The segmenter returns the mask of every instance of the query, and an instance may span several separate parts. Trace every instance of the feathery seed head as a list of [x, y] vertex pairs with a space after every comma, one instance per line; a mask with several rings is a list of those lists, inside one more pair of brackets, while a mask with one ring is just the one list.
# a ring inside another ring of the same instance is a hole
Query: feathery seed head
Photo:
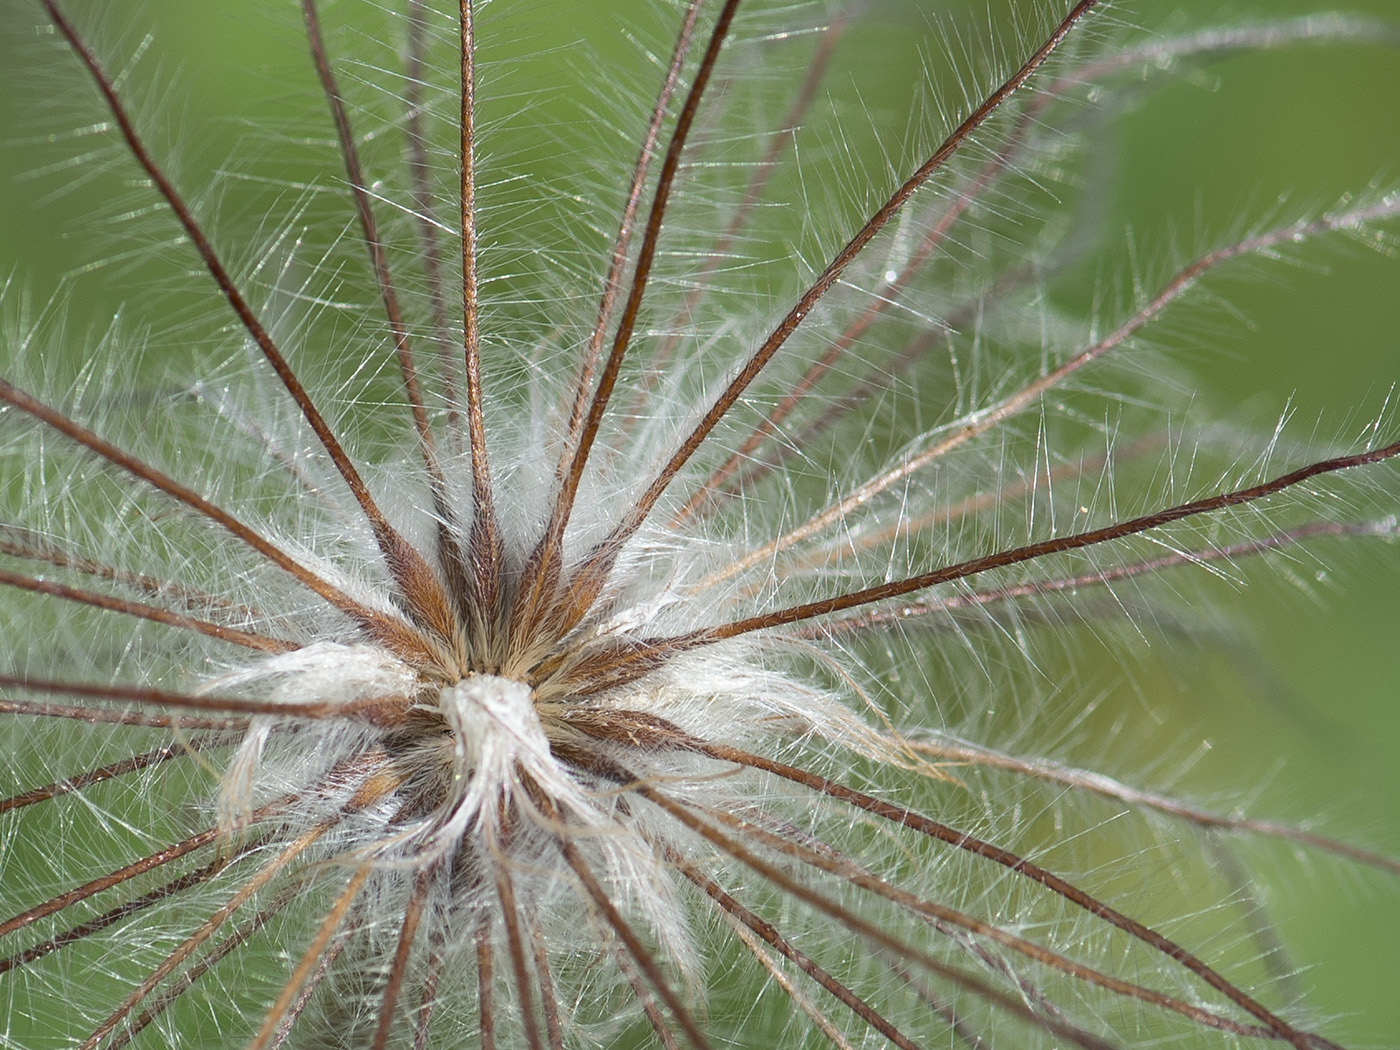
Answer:
[[566, 122], [535, 103], [498, 47], [553, 28], [526, 4], [299, 0], [312, 117], [254, 127], [261, 155], [239, 155], [200, 193], [140, 102], [147, 40], [121, 48], [76, 0], [33, 0], [32, 19], [98, 106], [61, 168], [118, 174], [123, 245], [93, 265], [116, 281], [129, 252], [157, 254], [165, 282], [198, 290], [199, 309], [163, 285], [143, 368], [124, 320], [89, 340], [46, 312], [13, 325], [0, 362], [0, 582], [14, 595], [0, 697], [15, 760], [0, 849], [0, 1046], [498, 1047], [667, 1046], [1335, 1048], [1296, 990], [1245, 865], [1255, 837], [1400, 877], [1400, 863], [1322, 833], [1200, 806], [1064, 762], [1051, 736], [1091, 724], [1097, 703], [1054, 654], [1126, 627], [1124, 649], [1190, 622], [1179, 579], [1347, 539], [1395, 538], [1397, 443], [1380, 423], [1349, 445], [1318, 449], [1175, 415], [1167, 357], [1180, 311], [1229, 269], [1343, 235], [1390, 246], [1400, 191], [1377, 189], [1307, 215], [1278, 215], [1190, 253], [1114, 274], [1088, 317], [1058, 283], [1091, 253], [1106, 119], [1166, 73], [1302, 42], [1394, 47], [1396, 26], [1339, 15], [1140, 37], [1095, 0], [1014, 8], [1005, 40], [923, 16], [928, 82], [887, 102], [894, 43], [877, 4], [696, 0], [645, 11], [639, 69], [617, 60]]

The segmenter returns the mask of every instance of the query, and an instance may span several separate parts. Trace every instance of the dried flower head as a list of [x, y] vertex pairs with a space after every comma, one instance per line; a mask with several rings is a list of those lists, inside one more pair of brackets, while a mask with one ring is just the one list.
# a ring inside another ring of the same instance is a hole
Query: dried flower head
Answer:
[[[1325, 41], [1337, 50], [1395, 45], [1397, 27], [1340, 15], [1143, 34], [1093, 0], [1020, 3], [991, 25], [873, 3], [678, 2], [636, 10], [606, 59], [550, 46], [554, 14], [534, 4], [300, 0], [301, 31], [282, 13], [267, 48], [294, 34], [306, 70], [251, 119], [232, 157], [204, 174], [148, 47], [98, 5], [34, 0], [35, 82], [87, 114], [31, 168], [70, 193], [90, 178], [110, 188], [103, 221], [86, 232], [97, 280], [140, 282], [151, 294], [91, 334], [63, 323], [77, 290], [38, 310], [11, 291], [0, 393], [5, 640], [0, 702], [14, 793], [1, 803], [0, 1046], [572, 1047], [577, 1046], [1336, 1047], [1333, 1022], [1312, 1012], [1265, 910], [1269, 853], [1400, 877], [1400, 862], [1334, 836], [1137, 787], [1066, 758], [1121, 750], [1081, 651], [1192, 643], [1217, 625], [1191, 590], [1260, 561], [1304, 566], [1317, 548], [1395, 538], [1399, 444], [1384, 416], [1335, 447], [1198, 419], [1175, 351], [1198, 342], [1220, 280], [1342, 239], [1388, 247], [1400, 192], [1379, 186], [1307, 213], [1282, 206], [1221, 238], [1100, 271], [1090, 303], [1064, 277], [1093, 272], [1113, 118], [1151, 90], [1235, 54]], [[530, 63], [564, 69], [548, 106]]]

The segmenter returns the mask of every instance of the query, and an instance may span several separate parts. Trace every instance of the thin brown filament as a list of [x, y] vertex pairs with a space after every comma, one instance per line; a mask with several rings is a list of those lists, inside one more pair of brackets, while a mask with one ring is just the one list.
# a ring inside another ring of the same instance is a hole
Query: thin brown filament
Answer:
[[438, 473], [433, 435], [428, 423], [414, 358], [382, 241], [379, 236], [349, 116], [325, 45], [315, 0], [303, 0], [302, 7], [313, 63], [330, 108], [366, 248], [380, 289], [386, 316], [390, 324], [399, 365], [426, 468], [436, 477]]
[[180, 974], [179, 978], [157, 996], [151, 997], [146, 1008], [139, 1013], [124, 1030], [115, 1032], [105, 1050], [117, 1050], [133, 1041], [136, 1036], [183, 996], [201, 978], [227, 956], [239, 948], [265, 926], [267, 922], [290, 903], [291, 898], [284, 896], [237, 927], [196, 962]]
[[[1053, 101], [1074, 86], [1083, 84], [1108, 71], [1139, 65], [1165, 54], [1178, 59], [1184, 54], [1243, 46], [1248, 43], [1261, 46], [1256, 34], [1242, 31], [1235, 33], [1197, 35], [1182, 41], [1179, 51], [1163, 45], [1145, 48], [1106, 60], [1091, 63], [1055, 80], [1040, 91], [1026, 108], [1006, 142], [957, 196], [924, 238], [916, 252], [894, 280], [886, 282], [872, 294], [870, 306], [839, 337], [744, 443], [690, 498], [673, 520], [674, 527], [698, 509], [704, 499], [717, 493], [768, 436], [769, 437], [836, 360], [893, 302], [959, 217], [998, 177], [1010, 170], [1037, 117]], [[1275, 44], [1284, 39], [1307, 39], [1316, 35], [1317, 26], [1305, 24], [1268, 41]], [[759, 471], [751, 469], [745, 477], [750, 482]], [[722, 489], [731, 495], [738, 490], [732, 485]]]
[[649, 392], [654, 376], [664, 371], [681, 339], [680, 327], [701, 303], [711, 286], [704, 283], [705, 279], [717, 269], [750, 219], [776, 169], [781, 155], [793, 145], [796, 133], [818, 92], [835, 49], [848, 26], [850, 11], [843, 10], [835, 13], [824, 29], [801, 85], [787, 113], [770, 135], [764, 154], [757, 164], [739, 205], [726, 227], [706, 253], [706, 261], [694, 278], [695, 286], [687, 295], [670, 326], [673, 330], [659, 348], [645, 376], [639, 381], [638, 398], [632, 409], [633, 415], [641, 411], [641, 397]]
[[978, 197], [1012, 162], [1022, 143], [1030, 122], [1024, 113], [1007, 142], [966, 186], [960, 189], [950, 204], [926, 232], [909, 258], [892, 278], [885, 280], [871, 295], [866, 309], [850, 323], [765, 417], [728, 457], [692, 494], [672, 519], [670, 527], [678, 527], [718, 492], [723, 491], [737, 472], [801, 404], [804, 399], [877, 320], [897, 301], [962, 216]]
[[631, 989], [636, 1001], [640, 1004], [645, 1017], [664, 1050], [680, 1050], [680, 1044], [671, 1028], [664, 1013], [657, 1007], [654, 996], [637, 972], [625, 948], [617, 945], [615, 956], [617, 965]]
[[437, 346], [449, 434], [455, 440], [458, 436], [460, 407], [455, 353], [447, 339], [447, 306], [442, 274], [442, 251], [439, 238], [440, 231], [434, 215], [434, 205], [423, 123], [423, 55], [425, 47], [425, 6], [423, 0], [410, 0], [408, 5], [405, 86], [407, 165], [412, 185], [413, 209], [422, 251], [422, 264], [430, 302], [433, 338]]
[[424, 464], [435, 483], [442, 484], [436, 454], [435, 441], [428, 421], [414, 356], [382, 240], [379, 235], [355, 138], [343, 96], [340, 91], [322, 33], [316, 0], [302, 0], [302, 10], [313, 63], [331, 112], [363, 239], [374, 272], [394, 341], [396, 354]]
[[[778, 843], [778, 851], [785, 851], [788, 845], [806, 846], [807, 850], [843, 867], [868, 876], [872, 873], [827, 842], [784, 821], [772, 821], [771, 814], [748, 812], [742, 817], [708, 808], [706, 814], [732, 828], [745, 828], [754, 823], [765, 833], [765, 841]], [[1011, 966], [1009, 962], [963, 930], [951, 924], [925, 917], [930, 926], [973, 955], [992, 971], [1002, 975], [1019, 990], [1024, 1000], [1056, 1016], [1063, 1016], [1063, 1011], [1040, 989]], [[936, 996], [894, 957], [886, 957], [883, 961], [890, 971], [910, 987], [947, 1022], [950, 1030], [962, 1041], [974, 1049], [984, 1044], [977, 1034], [969, 1029], [956, 1010]]]
[[[159, 995], [149, 999], [147, 1007], [122, 1031], [115, 1033], [105, 1050], [118, 1050], [129, 1043], [181, 997], [201, 978], [227, 956], [239, 948], [296, 899], [297, 892], [308, 877], [311, 869], [304, 869], [279, 891], [272, 903], [238, 926], [186, 970]], [[329, 965], [344, 947], [342, 943], [332, 947], [323, 958], [323, 964]], [[241, 848], [240, 853], [250, 852], [262, 843], [252, 843]]]
[[155, 767], [168, 761], [220, 746], [227, 746], [236, 742], [234, 737], [214, 737], [181, 741], [175, 744], [167, 745], [37, 787], [0, 801], [0, 815], [41, 802], [55, 799], [70, 793], [82, 791], [99, 783], [135, 772]]
[[[483, 913], [474, 938], [476, 959], [478, 1002], [478, 1022], [481, 1050], [495, 1050], [495, 1013], [493, 1001], [494, 971], [491, 922], [489, 914]], [[425, 1013], [420, 1013], [420, 1032], [426, 1033], [427, 1017]]]
[[546, 1025], [546, 1037], [551, 1050], [563, 1050], [564, 1044], [563, 1024], [551, 971], [548, 950], [542, 931], [537, 923], [531, 923], [530, 928], [531, 947]]
[[98, 1026], [80, 1045], [79, 1050], [95, 1050], [135, 1008], [148, 998], [157, 985], [172, 973], [219, 929], [229, 917], [278, 874], [289, 863], [317, 840], [332, 825], [333, 820], [311, 828], [287, 845], [267, 864], [252, 876], [139, 984], [109, 1017]]
[[1337, 522], [1317, 521], [1258, 539], [1188, 551], [1178, 551], [1154, 558], [1072, 576], [1030, 581], [982, 591], [974, 591], [937, 600], [912, 604], [889, 610], [873, 610], [857, 616], [835, 619], [794, 632], [796, 637], [829, 638], [851, 632], [942, 613], [982, 607], [1102, 586], [1186, 565], [1204, 565], [1214, 561], [1231, 561], [1286, 548], [1319, 536], [1369, 536], [1394, 537], [1400, 529], [1394, 522]]
[[495, 857], [494, 880], [506, 937], [507, 947], [517, 991], [517, 999], [526, 1042], [531, 1050], [543, 1050], [538, 1024], [535, 1016], [529, 969], [521, 928], [521, 916], [513, 885], [503, 857]]
[[337, 609], [353, 619], [373, 635], [400, 652], [431, 660], [431, 652], [408, 626], [395, 618], [365, 606], [306, 567], [239, 519], [172, 478], [122, 450], [53, 408], [37, 400], [7, 381], [0, 379], [0, 400], [34, 417], [125, 472], [140, 479], [223, 528], [246, 545], [285, 571]]
[[594, 559], [609, 560], [616, 557], [616, 550], [637, 530], [685, 464], [729, 410], [870, 241], [881, 231], [913, 195], [926, 184], [1011, 95], [1029, 80], [1077, 24], [1096, 6], [1097, 0], [1080, 0], [1038, 49], [1009, 79], [992, 92], [905, 182], [897, 189], [838, 253], [726, 387], [619, 525]]
[[280, 1050], [288, 1041], [298, 1020], [308, 1005], [317, 988], [329, 975], [337, 959], [348, 945], [354, 931], [353, 927], [340, 933], [317, 961], [314, 971], [304, 984], [292, 1006], [287, 1010], [266, 1050]]
[[263, 620], [263, 615], [257, 610], [177, 582], [115, 567], [62, 548], [48, 538], [18, 526], [0, 525], [0, 553], [27, 560], [44, 562], [82, 574], [133, 588], [152, 596], [168, 596], [176, 598], [189, 610], [214, 609], [243, 620]]
[[978, 979], [913, 948], [837, 904], [817, 894], [771, 865], [767, 864], [661, 793], [646, 785], [637, 785], [634, 789], [717, 847], [815, 908], [824, 911], [853, 931], [875, 942], [898, 957], [915, 959], [926, 969], [1021, 1017], [1036, 1026], [1066, 1037], [1092, 1050], [1106, 1050], [1111, 1046], [1100, 1039], [1065, 1023], [1053, 1016], [1044, 1016]]
[[8, 675], [0, 675], [0, 689], [87, 697], [145, 705], [237, 714], [320, 720], [331, 718], [387, 725], [400, 721], [411, 705], [408, 698], [374, 698], [341, 704], [333, 701], [285, 702], [210, 695], [178, 693], [145, 687], [26, 679]]
[[149, 871], [157, 869], [216, 841], [220, 835], [219, 828], [210, 828], [165, 847], [140, 859], [47, 900], [0, 923], [0, 937], [4, 937], [50, 915], [59, 913], [99, 893], [130, 880]]
[[63, 719], [94, 724], [112, 724], [153, 728], [167, 728], [183, 730], [234, 730], [247, 729], [246, 719], [211, 719], [155, 714], [136, 711], [63, 704], [39, 701], [10, 700], [0, 697], [0, 713]]
[[688, 863], [674, 862], [681, 873], [711, 899], [717, 907], [776, 950], [865, 1023], [869, 1027], [901, 1050], [919, 1050], [919, 1046], [907, 1037], [875, 1008], [830, 974], [814, 960], [798, 949], [773, 925], [742, 904], [712, 879]]
[[974, 417], [947, 436], [901, 462], [898, 466], [862, 485], [797, 528], [738, 559], [726, 570], [725, 578], [769, 561], [774, 555], [839, 522], [888, 488], [1029, 408], [1082, 369], [1118, 349], [1196, 285], [1204, 274], [1225, 262], [1243, 255], [1266, 253], [1309, 236], [1351, 228], [1400, 212], [1400, 195], [1372, 206], [1328, 215], [1309, 222], [1296, 223], [1250, 237], [1205, 254], [1175, 274], [1134, 315], [1102, 339]]
[[[727, 0], [718, 17], [668, 142], [629, 290], [610, 352], [600, 376], [571, 462], [553, 508], [547, 534], [555, 536], [554, 545], [562, 541], [585, 468], [628, 349], [648, 281], [670, 196], [687, 138], [737, 9], [738, 0]], [[579, 596], [565, 626], [571, 626], [590, 606], [600, 584], [595, 573], [585, 572], [572, 586]]]
[[358, 867], [326, 915], [295, 969], [285, 984], [277, 999], [267, 1013], [257, 1034], [248, 1045], [247, 1050], [265, 1050], [276, 1033], [326, 951], [373, 871], [372, 866], [367, 863]]
[[1314, 1050], [1318, 1045], [1331, 1046], [1318, 1037], [1295, 1029], [1215, 971], [1203, 961], [1174, 942], [1048, 871], [1012, 852], [979, 839], [906, 808], [900, 807], [813, 773], [725, 745], [697, 742], [694, 749], [715, 759], [757, 769], [804, 786], [959, 849], [987, 859], [1033, 881], [1179, 963], [1237, 1005], [1263, 1022], [1271, 1031], [1303, 1050]]
[[629, 955], [645, 976], [648, 984], [656, 991], [695, 1050], [709, 1050], [710, 1045], [687, 1008], [666, 979], [653, 955], [617, 910], [575, 846], [566, 839], [561, 839], [560, 847], [568, 864], [578, 878], [589, 898], [626, 948]]
[[[890, 959], [886, 962], [892, 972], [914, 991], [916, 995], [938, 1015], [945, 1020], [951, 1033], [971, 1050], [993, 1050], [982, 1037], [972, 1030], [953, 1008], [947, 1004], [920, 980], [906, 967], [896, 959]], [[1044, 1000], [1032, 997], [1032, 1000], [1045, 1007]]]
[[[841, 858], [828, 855], [724, 812], [705, 810], [707, 817], [765, 843], [768, 847], [819, 870], [844, 879], [912, 913], [933, 921], [935, 926], [950, 934], [954, 927], [1001, 945], [1038, 963], [1125, 998], [1131, 998], [1179, 1014], [1202, 1025], [1242, 1035], [1269, 1037], [1275, 1035], [1270, 1029], [1244, 1025], [1155, 990], [1113, 977], [967, 914], [904, 891]], [[763, 875], [790, 889], [796, 881], [731, 838], [727, 839], [731, 853]], [[716, 835], [710, 840], [717, 843], [724, 837]], [[980, 951], [979, 957], [989, 961]], [[826, 911], [827, 905], [817, 904]]]
[[388, 522], [373, 499], [365, 482], [276, 344], [238, 288], [181, 195], [146, 148], [113, 82], [90, 48], [52, 0], [40, 0], [50, 18], [87, 69], [112, 114], [131, 153], [161, 193], [227, 301], [308, 422], [365, 515], [388, 566], [406, 595], [414, 596], [431, 574], [416, 552]]
[[[556, 473], [557, 482], [562, 485], [574, 460], [588, 396], [622, 282], [634, 223], [660, 130], [686, 58], [702, 0], [691, 0], [674, 45], [670, 62], [650, 118], [634, 168], [593, 329], [582, 362]], [[532, 621], [556, 581], [567, 514], [553, 516], [536, 551], [532, 554], [516, 599], [516, 619], [520, 625]]]
[[735, 934], [773, 981], [817, 1028], [837, 1050], [856, 1050], [831, 1020], [779, 965], [748, 926], [737, 919], [726, 914], [726, 918]]
[[[440, 949], [434, 949], [429, 952], [425, 976], [420, 991], [420, 999], [414, 1022], [414, 1050], [427, 1050], [430, 1021], [436, 1005], [438, 985], [444, 963], [444, 957]], [[481, 1029], [484, 1034], [488, 1027], [483, 1023]], [[483, 1037], [482, 1050], [486, 1050], [486, 1045]]]
[[140, 896], [130, 899], [102, 914], [68, 929], [0, 961], [0, 974], [22, 967], [66, 946], [89, 937], [163, 901], [172, 899], [188, 889], [208, 881], [246, 854], [264, 844], [262, 840], [255, 840], [228, 854], [221, 854], [209, 863]]
[[650, 164], [656, 148], [662, 124], [686, 59], [702, 0], [691, 0], [673, 46], [671, 59], [648, 124], [636, 162], [614, 245], [594, 326], [585, 354], [565, 435], [564, 453], [556, 472], [562, 478], [572, 458], [597, 363], [621, 286], [632, 232]]
[[938, 743], [903, 740], [902, 744], [915, 752], [940, 760], [1003, 770], [1093, 793], [1130, 806], [1153, 810], [1182, 820], [1208, 831], [1241, 832], [1295, 842], [1400, 876], [1400, 861], [1294, 825], [1225, 815], [1207, 810], [1164, 795], [1135, 788], [1102, 774], [1052, 761], [1023, 759], [960, 743]]
[[[303, 15], [314, 66], [330, 108], [362, 233], [394, 341], [395, 351], [409, 404], [419, 448], [429, 479], [436, 509], [444, 519], [439, 537], [444, 546], [444, 561], [460, 565], [461, 555], [457, 550], [446, 495], [446, 484], [438, 460], [436, 446], [425, 408], [415, 360], [384, 247], [378, 231], [350, 120], [324, 42], [315, 0], [302, 0]], [[451, 601], [428, 566], [410, 545], [399, 558], [403, 565], [395, 571], [401, 590], [416, 617], [443, 638], [452, 639], [457, 631]]]
[[229, 627], [134, 600], [120, 598], [0, 568], [0, 586], [8, 586], [142, 619], [185, 630], [261, 652], [284, 653], [300, 649], [299, 643]]
[[[946, 566], [922, 574], [898, 580], [676, 636], [643, 640], [634, 649], [643, 653], [677, 653], [756, 631], [795, 623], [909, 594], [926, 588], [1045, 557], [1095, 546], [1149, 531], [1185, 519], [1259, 501], [1320, 476], [1386, 461], [1400, 454], [1400, 443], [1316, 462], [1258, 484], [1177, 505], [1095, 529], [1025, 545]], [[627, 652], [616, 658], [618, 663], [626, 663]]]
[[477, 216], [476, 212], [475, 129], [475, 68], [472, 0], [459, 0], [460, 90], [459, 128], [460, 208], [464, 368], [467, 424], [471, 461], [474, 511], [469, 542], [467, 579], [473, 587], [471, 596], [478, 618], [479, 646], [487, 641], [498, 607], [503, 548], [494, 502], [485, 433], [480, 355]]
[[392, 1032], [398, 999], [407, 976], [412, 951], [429, 892], [438, 874], [437, 865], [427, 865], [417, 873], [401, 922], [399, 936], [381, 999], [378, 1022], [370, 1050], [385, 1050]]
[[[566, 862], [577, 878], [586, 896], [625, 947], [627, 952], [665, 1005], [695, 1050], [710, 1050], [710, 1045], [687, 1008], [669, 983], [653, 955], [622, 916], [592, 872], [577, 847], [565, 834], [561, 833], [556, 840]], [[535, 803], [546, 817], [557, 822], [561, 818], [557, 807], [528, 777], [525, 785]]]

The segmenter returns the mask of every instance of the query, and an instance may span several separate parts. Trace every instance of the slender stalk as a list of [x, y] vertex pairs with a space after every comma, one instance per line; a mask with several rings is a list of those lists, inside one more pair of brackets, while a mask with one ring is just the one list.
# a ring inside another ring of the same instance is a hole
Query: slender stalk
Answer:
[[500, 597], [503, 545], [494, 500], [485, 430], [480, 351], [479, 290], [477, 273], [478, 247], [476, 193], [475, 66], [473, 18], [473, 0], [459, 0], [460, 90], [459, 130], [460, 206], [464, 369], [467, 425], [471, 462], [474, 511], [468, 545], [469, 606], [476, 621], [478, 649], [490, 650]]
[[[731, 25], [740, 0], [727, 0], [718, 17], [668, 142], [629, 290], [610, 351], [599, 379], [569, 466], [553, 506], [542, 544], [547, 556], [539, 561], [542, 567], [558, 557], [589, 456], [620, 373], [623, 360], [629, 347], [648, 281], [683, 150]], [[577, 623], [590, 608], [610, 568], [612, 554], [604, 566], [594, 557], [572, 576], [558, 619], [557, 632], [562, 633]]]
[[284, 653], [300, 648], [296, 642], [229, 627], [141, 602], [119, 598], [37, 577], [0, 569], [0, 586], [8, 586], [163, 624], [262, 652]]
[[587, 671], [594, 680], [605, 680], [610, 673], [619, 681], [630, 681], [649, 670], [666, 655], [682, 652], [757, 631], [793, 624], [899, 597], [942, 584], [1050, 556], [1087, 548], [1146, 532], [1182, 520], [1256, 502], [1320, 476], [1386, 461], [1400, 454], [1400, 441], [1391, 445], [1313, 463], [1261, 483], [1174, 506], [1092, 530], [1054, 538], [952, 564], [911, 577], [749, 617], [671, 637], [647, 639], [587, 665]]
[[[583, 463], [577, 460], [585, 409], [601, 351], [620, 291], [636, 215], [664, 119], [688, 52], [702, 0], [691, 0], [674, 44], [670, 62], [650, 118], [636, 162], [615, 241], [593, 330], [586, 348], [555, 474], [560, 490], [551, 520], [527, 564], [515, 602], [513, 634], [525, 632], [527, 624], [538, 616], [542, 604], [550, 597], [559, 575], [564, 533], [570, 511], [564, 500], [572, 500], [574, 493], [564, 493], [576, 464], [581, 474]], [[575, 490], [579, 480], [572, 480]]]
[[927, 183], [1010, 96], [1028, 81], [1080, 21], [1096, 6], [1097, 0], [1080, 0], [1030, 58], [1008, 79], [982, 101], [917, 170], [878, 209], [847, 244], [832, 259], [822, 273], [800, 297], [784, 318], [740, 369], [614, 531], [594, 560], [610, 562], [617, 548], [638, 529], [684, 465], [830, 289], [876, 235], [896, 216], [916, 192]]
[[112, 114], [131, 153], [160, 192], [225, 298], [304, 416], [362, 510], [390, 570], [410, 604], [417, 608], [434, 585], [433, 573], [409, 543], [388, 523], [359, 473], [280, 350], [224, 266], [198, 221], [176, 188], [144, 145], [112, 80], [94, 54], [53, 0], [40, 0], [49, 17], [87, 69]]

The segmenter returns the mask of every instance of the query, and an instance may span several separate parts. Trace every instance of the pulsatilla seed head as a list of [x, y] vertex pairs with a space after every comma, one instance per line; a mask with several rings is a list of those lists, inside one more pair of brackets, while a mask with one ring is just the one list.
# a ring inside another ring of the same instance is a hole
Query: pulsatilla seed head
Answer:
[[126, 319], [90, 339], [12, 296], [0, 369], [0, 573], [7, 599], [0, 704], [13, 788], [0, 804], [0, 1047], [691, 1047], [1336, 1048], [1341, 1025], [1309, 1012], [1262, 905], [1270, 842], [1395, 880], [1400, 862], [1326, 833], [1222, 811], [1124, 782], [1068, 755], [1110, 763], [1142, 738], [1158, 753], [1164, 714], [1115, 736], [1083, 651], [1108, 640], [1114, 659], [1216, 631], [1199, 578], [1395, 537], [1397, 443], [1388, 418], [1334, 447], [1199, 422], [1198, 406], [1173, 403], [1184, 311], [1205, 309], [1227, 274], [1343, 238], [1392, 247], [1400, 190], [1375, 186], [1329, 209], [1275, 215], [1193, 252], [1127, 259], [1090, 292], [1074, 281], [1099, 252], [1112, 124], [1142, 92], [1231, 55], [1312, 42], [1391, 53], [1400, 35], [1392, 24], [1335, 15], [1146, 35], [1091, 0], [1019, 5], [976, 47], [977, 27], [880, 5], [697, 0], [626, 11], [633, 52], [540, 100], [524, 73], [578, 75], [535, 5], [300, 0], [299, 67], [277, 107], [239, 100], [253, 139], [206, 185], [176, 162], [155, 102], [169, 101], [144, 39], [111, 38], [110, 13], [72, 0], [33, 0], [25, 39], [45, 77], [69, 70], [79, 130], [31, 144], [65, 153], [39, 170], [103, 182], [122, 248], [90, 223], [97, 274], [161, 268]]

